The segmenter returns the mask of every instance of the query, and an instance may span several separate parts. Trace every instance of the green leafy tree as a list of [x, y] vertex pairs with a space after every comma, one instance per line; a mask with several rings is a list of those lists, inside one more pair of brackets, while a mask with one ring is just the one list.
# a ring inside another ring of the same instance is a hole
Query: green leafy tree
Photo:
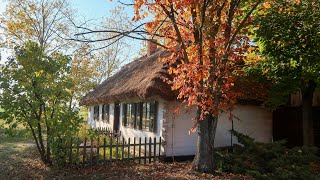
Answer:
[[70, 35], [72, 30], [72, 26], [70, 26], [70, 19], [74, 19], [73, 18], [74, 9], [73, 11], [66, 0], [9, 0], [5, 10], [0, 16], [0, 20], [1, 22], [0, 27], [3, 31], [6, 42], [9, 42], [9, 44], [20, 45], [30, 40], [38, 43], [47, 53], [51, 53], [57, 50], [61, 50], [64, 48], [69, 48], [72, 46], [71, 42], [61, 38]]
[[320, 1], [316, 0], [276, 0], [266, 4], [267, 9], [261, 13], [257, 20], [258, 27], [256, 34], [262, 53], [265, 57], [259, 67], [273, 84], [273, 91], [271, 102], [276, 106], [284, 103], [287, 99], [289, 94], [300, 91], [302, 95], [303, 127], [303, 139], [304, 145], [313, 145], [313, 130], [312, 107], [313, 96], [320, 79], [320, 65], [319, 61], [320, 53]]
[[3, 68], [0, 79], [2, 94], [0, 97], [0, 107], [4, 109], [4, 113], [1, 116], [11, 128], [15, 128], [19, 124], [23, 124], [31, 131], [42, 160], [46, 164], [51, 164], [52, 160], [51, 152], [56, 152], [54, 150], [61, 138], [73, 136], [76, 133], [82, 120], [78, 117], [78, 111], [69, 108], [68, 103], [71, 95], [69, 90], [73, 87], [73, 83], [70, 77], [70, 58], [59, 53], [53, 53], [49, 56], [45, 54], [43, 49], [37, 44], [32, 42], [28, 42], [23, 46], [15, 47], [15, 56], [6, 62]]

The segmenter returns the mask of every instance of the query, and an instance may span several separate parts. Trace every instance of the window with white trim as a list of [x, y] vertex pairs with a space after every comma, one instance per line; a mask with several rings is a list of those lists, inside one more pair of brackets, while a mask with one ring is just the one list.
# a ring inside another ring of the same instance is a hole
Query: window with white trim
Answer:
[[99, 105], [95, 105], [94, 107], [94, 111], [93, 116], [94, 121], [99, 121]]
[[144, 102], [136, 103], [124, 104], [122, 105], [123, 109], [122, 116], [122, 122], [123, 126], [124, 126], [147, 131], [154, 132], [156, 131], [157, 115], [157, 107], [158, 105], [156, 101], [151, 101], [153, 102]]
[[109, 116], [109, 104], [104, 104], [102, 107], [102, 121], [109, 123], [110, 123]]

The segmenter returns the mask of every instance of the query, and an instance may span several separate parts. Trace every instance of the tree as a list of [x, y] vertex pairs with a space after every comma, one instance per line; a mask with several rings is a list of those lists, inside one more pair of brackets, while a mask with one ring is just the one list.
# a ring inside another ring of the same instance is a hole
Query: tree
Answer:
[[[114, 42], [106, 40], [111, 36], [113, 36], [113, 34], [98, 33], [93, 36], [105, 40], [98, 43], [93, 44], [88, 40], [82, 40], [81, 43], [80, 48], [77, 49], [73, 55], [72, 68], [72, 72], [71, 74], [75, 83], [74, 89], [72, 90], [73, 98], [70, 102], [74, 100], [78, 101], [87, 93], [103, 81], [111, 76], [114, 72], [118, 70], [124, 62], [128, 59], [130, 52], [130, 46], [126, 39], [120, 39]], [[102, 28], [123, 29], [127, 29], [129, 25], [128, 18], [125, 13], [123, 7], [116, 7], [111, 10], [111, 16], [104, 19], [101, 24]], [[68, 39], [71, 40], [76, 40], [74, 39]]]
[[68, 103], [70, 96], [70, 89], [73, 85], [72, 81], [69, 76], [70, 72], [70, 58], [59, 53], [54, 52], [50, 56], [46, 55], [40, 45], [32, 42], [28, 42], [23, 46], [15, 47], [15, 57], [5, 62], [0, 79], [2, 94], [0, 97], [0, 107], [4, 110], [0, 118], [4, 119], [8, 125], [9, 123], [11, 128], [15, 128], [17, 124], [21, 124], [27, 127], [31, 131], [42, 160], [45, 164], [50, 164], [52, 160], [51, 153], [53, 149], [57, 144], [61, 138], [73, 135], [78, 131], [79, 124], [82, 120], [78, 116], [78, 112], [68, 107]]
[[289, 95], [294, 92], [301, 91], [302, 97], [303, 135], [303, 141], [304, 145], [313, 145], [313, 130], [312, 107], [313, 95], [320, 79], [320, 65], [319, 61], [320, 53], [320, 28], [319, 24], [320, 20], [320, 2], [316, 0], [275, 0], [268, 4], [266, 10], [262, 12], [256, 22], [259, 28], [256, 31], [257, 41], [261, 48], [261, 53], [265, 56], [265, 60], [260, 63], [260, 68], [272, 83], [273, 87], [272, 101], [275, 106], [285, 103]]
[[[103, 31], [96, 30], [92, 30], [88, 27], [84, 27], [75, 25], [81, 32], [75, 35], [79, 38], [71, 38], [70, 40], [78, 41], [89, 45], [90, 49], [89, 53], [93, 55], [97, 64], [96, 69], [97, 73], [101, 75], [96, 77], [98, 85], [105, 79], [110, 77], [114, 72], [118, 70], [125, 61], [127, 61], [130, 54], [130, 48], [131, 50], [130, 42], [126, 39], [117, 35], [117, 31], [124, 29], [130, 29], [132, 24], [124, 10], [126, 10], [121, 6], [117, 6], [110, 10], [110, 16], [103, 19], [99, 28], [104, 29], [112, 29], [112, 32], [108, 33], [104, 33]], [[93, 31], [97, 33], [93, 33], [86, 33], [86, 31]], [[89, 38], [85, 37], [90, 34]]]
[[[195, 124], [198, 128], [198, 146], [195, 158], [193, 162], [193, 168], [203, 172], [214, 172], [214, 161], [213, 156], [215, 135], [218, 117], [221, 113], [229, 110], [236, 101], [239, 94], [232, 91], [237, 75], [242, 73], [237, 65], [245, 58], [247, 49], [250, 45], [248, 35], [248, 25], [251, 20], [250, 16], [252, 13], [262, 1], [227, 0], [219, 1], [196, 1], [192, 0], [186, 1], [169, 1], [161, 0], [157, 1], [137, 0], [132, 4], [122, 4], [135, 6], [135, 17], [132, 19], [137, 22], [142, 21], [143, 23], [136, 25], [129, 29], [113, 30], [115, 29], [93, 30], [87, 29], [78, 35], [80, 37], [94, 33], [113, 33], [113, 37], [108, 38], [115, 40], [126, 37], [143, 40], [154, 41], [153, 38], [162, 38], [160, 42], [155, 42], [173, 53], [169, 58], [162, 59], [170, 66], [168, 72], [173, 75], [173, 80], [165, 79], [172, 85], [172, 89], [179, 90], [178, 98], [184, 100], [190, 106], [198, 106], [198, 111]], [[149, 21], [145, 18], [151, 13], [153, 20]], [[90, 42], [98, 41], [94, 39]]]
[[71, 92], [72, 96], [70, 100], [70, 107], [72, 107], [72, 105], [73, 101], [74, 101], [78, 102], [84, 95], [98, 85], [100, 77], [101, 77], [101, 71], [98, 70], [98, 66], [99, 68], [103, 62], [102, 62], [98, 59], [96, 55], [90, 52], [90, 46], [88, 45], [83, 44], [74, 54], [71, 64], [71, 77], [74, 83], [74, 85], [72, 89], [71, 87]]
[[194, 105], [198, 106], [198, 114], [196, 123], [198, 128], [198, 135], [197, 152], [193, 164], [193, 168], [205, 172], [214, 172], [214, 142], [218, 116], [223, 112], [229, 111], [236, 101], [239, 94], [235, 93], [232, 88], [234, 85], [237, 75], [242, 73], [237, 65], [245, 58], [247, 48], [249, 47], [248, 26], [252, 13], [262, 1], [243, 1], [239, 0], [223, 1], [157, 1], [152, 3], [148, 1], [140, 0], [135, 3], [136, 11], [135, 21], [145, 17], [147, 11], [154, 16], [154, 20], [146, 24], [147, 31], [153, 36], [160, 36], [165, 38], [166, 42], [164, 46], [173, 52], [172, 57], [163, 60], [170, 64], [169, 72], [174, 76], [173, 80], [169, 82], [174, 90], [179, 90], [178, 98], [183, 99], [187, 102], [189, 106]]
[[[58, 50], [69, 53], [73, 55], [71, 64], [72, 68], [72, 73], [70, 74], [75, 82], [77, 82], [72, 91], [73, 95], [70, 100], [70, 105], [78, 100], [86, 93], [94, 88], [94, 87], [120, 67], [121, 63], [126, 59], [126, 55], [122, 56], [119, 56], [120, 52], [130, 52], [123, 46], [127, 46], [123, 40], [115, 42], [114, 44], [103, 50], [99, 54], [91, 52], [90, 48], [97, 49], [92, 45], [88, 44], [85, 42], [77, 43], [70, 38], [70, 35], [75, 33], [72, 28], [75, 23], [73, 17], [74, 12], [70, 7], [67, 0], [13, 0], [8, 3], [6, 10], [0, 18], [2, 23], [0, 27], [4, 30], [4, 34], [7, 41], [13, 44], [20, 45], [27, 41], [31, 40], [39, 44], [42, 49], [48, 54], [52, 53]], [[124, 28], [125, 23], [120, 17], [124, 14], [122, 8], [113, 9], [112, 15], [117, 14], [117, 18], [110, 18], [106, 19], [103, 25], [115, 28], [120, 24]], [[105, 46], [105, 42], [101, 42], [100, 45]]]
[[73, 11], [69, 7], [67, 1], [63, 0], [10, 0], [7, 6], [5, 11], [0, 18], [1, 23], [0, 27], [4, 30], [4, 34], [7, 41], [16, 45], [21, 45], [26, 42], [31, 40], [37, 43], [48, 53], [61, 49], [68, 47], [70, 45], [70, 41], [65, 41], [67, 40], [61, 38], [61, 36], [69, 36], [70, 26], [69, 20], [72, 16]]

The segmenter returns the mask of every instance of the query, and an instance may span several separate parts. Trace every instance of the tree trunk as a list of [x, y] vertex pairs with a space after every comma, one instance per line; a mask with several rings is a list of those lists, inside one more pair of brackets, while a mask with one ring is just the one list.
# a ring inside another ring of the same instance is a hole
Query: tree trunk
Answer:
[[50, 135], [51, 137], [50, 130], [50, 126], [49, 128], [47, 123], [47, 152], [46, 156], [47, 162], [50, 166], [52, 164], [51, 155], [51, 150], [50, 146], [51, 148]]
[[313, 95], [316, 87], [316, 83], [314, 81], [310, 80], [309, 80], [305, 87], [302, 91], [302, 115], [303, 135], [303, 145], [307, 146], [311, 146], [314, 145], [314, 133], [313, 124], [312, 111]]
[[205, 120], [200, 121], [198, 125], [198, 133], [197, 150], [196, 155], [192, 163], [192, 168], [200, 172], [209, 173], [214, 173], [215, 166], [214, 159], [214, 144], [215, 134], [217, 126], [217, 117], [214, 117], [210, 115], [208, 115]]
[[39, 154], [40, 152], [41, 159], [45, 164], [45, 159], [46, 159], [44, 154], [42, 150], [41, 149], [41, 148], [39, 144], [39, 142], [34, 129], [31, 124], [31, 123], [28, 122], [28, 124], [32, 132], [33, 137], [35, 141]]

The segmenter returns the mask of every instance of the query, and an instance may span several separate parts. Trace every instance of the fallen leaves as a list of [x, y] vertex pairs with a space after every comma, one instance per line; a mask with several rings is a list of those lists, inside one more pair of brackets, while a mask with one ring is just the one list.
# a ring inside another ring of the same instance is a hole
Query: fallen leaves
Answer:
[[125, 161], [114, 162], [103, 165], [104, 164], [81, 166], [76, 166], [60, 169], [52, 167], [48, 167], [43, 164], [40, 159], [34, 157], [39, 157], [35, 148], [28, 148], [17, 156], [4, 160], [6, 167], [2, 167], [1, 170], [0, 179], [24, 178], [31, 179], [246, 179], [250, 178], [245, 176], [230, 174], [224, 174], [216, 176], [210, 174], [200, 173], [191, 170], [191, 161], [170, 163], [168, 162], [164, 162], [148, 164], [141, 164]]
[[3, 143], [0, 147], [0, 179], [248, 179], [248, 177], [240, 175], [228, 174], [213, 175], [209, 174], [203, 174], [196, 171], [192, 170], [190, 161], [180, 162], [164, 162], [148, 164], [140, 164], [129, 161], [116, 161], [103, 165], [104, 164], [81, 166], [81, 165], [62, 168], [49, 167], [43, 164], [39, 157], [39, 154], [34, 144], [27, 142], [17, 140], [11, 143]]

